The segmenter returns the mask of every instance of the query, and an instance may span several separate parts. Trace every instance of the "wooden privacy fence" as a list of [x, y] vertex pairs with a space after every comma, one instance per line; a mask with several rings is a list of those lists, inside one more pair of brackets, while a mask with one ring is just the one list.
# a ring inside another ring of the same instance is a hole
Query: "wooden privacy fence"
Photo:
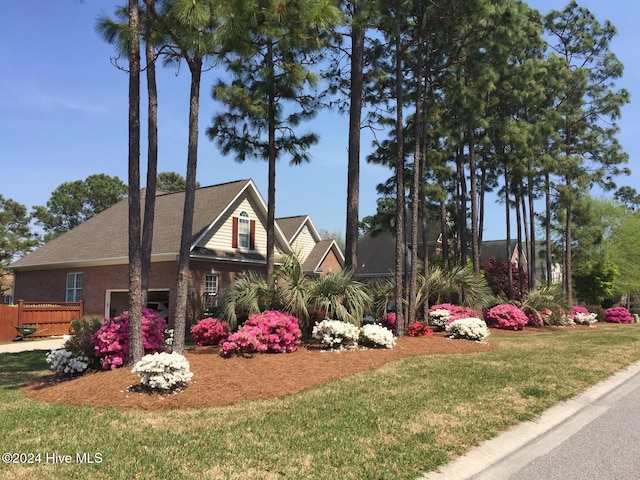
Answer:
[[0, 342], [5, 342], [10, 341], [17, 335], [17, 331], [14, 327], [18, 325], [18, 305], [10, 305], [0, 304]]
[[37, 331], [28, 337], [62, 336], [69, 333], [70, 322], [74, 319], [83, 318], [83, 302], [27, 302], [20, 300], [17, 307], [13, 306], [5, 306], [0, 311], [0, 341], [11, 341], [17, 334], [16, 326], [34, 327]]

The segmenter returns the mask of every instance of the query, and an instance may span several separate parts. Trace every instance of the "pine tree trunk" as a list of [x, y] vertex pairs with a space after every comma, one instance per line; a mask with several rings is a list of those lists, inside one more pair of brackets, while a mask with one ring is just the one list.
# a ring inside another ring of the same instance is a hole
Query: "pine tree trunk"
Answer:
[[349, 135], [347, 185], [347, 200], [345, 246], [345, 267], [357, 270], [357, 248], [359, 220], [359, 188], [360, 166], [360, 141], [362, 102], [364, 46], [365, 32], [360, 13], [359, 1], [352, 0], [353, 12], [353, 19], [351, 34], [352, 43], [351, 60], [351, 73], [349, 123]]
[[187, 159], [187, 171], [180, 249], [178, 261], [178, 272], [176, 292], [175, 318], [173, 351], [181, 354], [184, 350], [189, 281], [190, 250], [192, 241], [193, 217], [195, 201], [198, 142], [198, 130], [199, 100], [202, 66], [202, 58], [196, 57], [189, 62], [191, 78], [189, 122], [189, 133]]
[[[154, 47], [150, 39], [152, 32], [147, 31], [146, 50], [146, 69], [148, 100], [148, 149], [145, 206], [144, 210], [142, 244], [142, 256], [141, 279], [143, 300], [142, 305], [146, 305], [148, 297], [150, 266], [155, 208], [157, 173], [158, 143], [158, 105]], [[155, 0], [145, 0], [145, 4], [148, 11], [154, 8]]]
[[402, 33], [400, 0], [395, 0], [395, 9], [397, 28], [395, 35], [395, 61], [396, 125], [396, 139], [397, 147], [395, 171], [396, 182], [396, 202], [395, 216], [396, 230], [395, 253], [395, 288], [396, 332], [398, 336], [403, 336], [405, 327], [405, 321], [403, 313], [404, 256], [405, 252], [404, 213], [405, 204], [404, 191], [404, 159], [403, 110], [403, 85], [401, 32]]
[[139, 16], [138, 1], [129, 0], [129, 25], [130, 29], [129, 48], [129, 141], [128, 164], [128, 180], [129, 194], [128, 203], [129, 225], [128, 253], [129, 261], [129, 361], [131, 365], [136, 363], [143, 357], [142, 326], [141, 243], [140, 192], [140, 57]]

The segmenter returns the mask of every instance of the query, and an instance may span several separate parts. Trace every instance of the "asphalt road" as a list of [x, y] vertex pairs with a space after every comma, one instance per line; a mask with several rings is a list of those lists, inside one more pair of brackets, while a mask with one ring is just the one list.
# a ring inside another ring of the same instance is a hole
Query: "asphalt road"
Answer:
[[636, 480], [640, 479], [640, 364], [637, 363], [593, 387], [575, 398], [551, 408], [534, 421], [526, 422], [483, 444], [446, 466], [441, 471], [426, 474], [419, 480]]

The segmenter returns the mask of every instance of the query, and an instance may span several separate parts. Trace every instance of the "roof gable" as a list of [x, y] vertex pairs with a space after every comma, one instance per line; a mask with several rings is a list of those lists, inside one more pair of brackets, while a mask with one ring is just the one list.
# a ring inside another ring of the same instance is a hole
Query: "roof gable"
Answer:
[[[11, 265], [15, 269], [54, 268], [77, 265], [115, 264], [128, 262], [128, 200], [124, 199], [113, 206], [39, 248]], [[192, 234], [195, 241], [202, 237], [242, 194], [252, 195], [259, 210], [266, 216], [266, 205], [252, 180], [241, 180], [232, 182], [196, 189]], [[175, 258], [179, 252], [185, 192], [157, 195], [156, 200], [153, 238], [152, 257], [159, 258], [164, 257]], [[281, 230], [276, 224], [276, 237], [280, 237], [280, 242], [286, 249], [288, 245]]]
[[327, 240], [322, 240], [317, 243], [304, 261], [303, 264], [303, 270], [309, 272], [315, 272], [319, 270], [322, 263], [331, 250], [336, 256], [342, 268], [344, 265], [344, 255], [334, 239], [329, 239]]

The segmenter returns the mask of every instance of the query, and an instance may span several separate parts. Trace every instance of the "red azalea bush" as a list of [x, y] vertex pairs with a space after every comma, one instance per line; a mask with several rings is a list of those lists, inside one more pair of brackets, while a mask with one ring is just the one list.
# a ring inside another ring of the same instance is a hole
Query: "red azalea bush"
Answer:
[[529, 320], [526, 314], [516, 306], [509, 304], [500, 304], [488, 310], [485, 315], [486, 323], [490, 326], [501, 329], [522, 330]]
[[629, 323], [633, 323], [633, 318], [629, 311], [625, 308], [620, 306], [616, 306], [605, 310], [605, 321], [612, 323], [623, 323], [627, 324]]
[[528, 320], [527, 325], [539, 327], [543, 326], [547, 323], [547, 319], [554, 313], [550, 309], [546, 308], [545, 310], [537, 312], [532, 309], [527, 308], [524, 312]]
[[[94, 356], [99, 359], [103, 369], [115, 369], [128, 363], [129, 359], [129, 312], [125, 311], [119, 316], [112, 319], [106, 319], [104, 325], [90, 338], [94, 345]], [[145, 354], [155, 353], [164, 350], [164, 331], [167, 327], [166, 320], [158, 316], [156, 310], [142, 308], [142, 340]]]
[[206, 346], [217, 345], [227, 339], [231, 332], [228, 324], [213, 318], [205, 318], [200, 321], [190, 329], [194, 342], [200, 346]]
[[378, 323], [393, 332], [395, 332], [396, 326], [396, 314], [394, 313], [388, 313], [384, 315], [383, 315], [378, 319]]
[[426, 321], [415, 321], [408, 325], [406, 332], [408, 336], [415, 337], [424, 336], [431, 337], [433, 332]]
[[258, 352], [282, 353], [295, 351], [300, 343], [302, 335], [297, 318], [287, 313], [276, 311], [268, 311], [260, 314], [251, 315], [240, 330], [230, 335], [221, 345], [221, 356], [229, 356], [236, 354], [244, 355]]
[[450, 317], [447, 323], [448, 324], [456, 320], [464, 318], [481, 318], [481, 316], [478, 312], [473, 309], [469, 307], [460, 306], [448, 303], [441, 304], [433, 305], [429, 310], [429, 314], [433, 311], [441, 309], [447, 309], [450, 313]]

